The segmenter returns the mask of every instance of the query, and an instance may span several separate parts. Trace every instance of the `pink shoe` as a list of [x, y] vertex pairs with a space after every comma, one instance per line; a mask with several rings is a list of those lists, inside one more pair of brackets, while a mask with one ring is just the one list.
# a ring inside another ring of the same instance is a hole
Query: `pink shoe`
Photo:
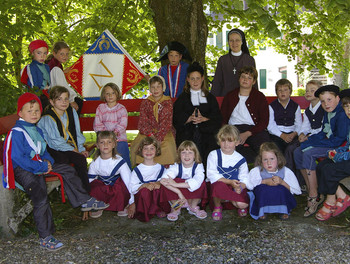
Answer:
[[198, 218], [201, 219], [205, 219], [207, 217], [207, 213], [203, 210], [200, 210], [199, 206], [197, 206], [193, 208], [189, 207], [187, 209], [189, 213], [189, 214], [194, 215]]
[[247, 216], [248, 212], [247, 208], [242, 208], [244, 209], [238, 209], [238, 214], [240, 217], [244, 217]]

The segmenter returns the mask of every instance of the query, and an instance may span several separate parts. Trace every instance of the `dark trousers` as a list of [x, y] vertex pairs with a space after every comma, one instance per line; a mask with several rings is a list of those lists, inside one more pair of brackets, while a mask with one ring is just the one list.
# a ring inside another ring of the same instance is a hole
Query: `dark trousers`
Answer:
[[91, 190], [89, 182], [88, 175], [87, 162], [85, 156], [79, 153], [72, 151], [58, 151], [53, 149], [49, 147], [46, 147], [48, 151], [57, 163], [70, 164], [74, 164], [74, 167], [77, 173], [80, 178], [84, 188], [88, 194]]
[[[240, 145], [236, 147], [236, 150], [243, 156], [244, 156], [247, 161], [247, 163], [254, 163], [255, 159], [259, 152], [260, 145], [265, 142], [269, 142], [270, 140], [269, 133], [265, 130], [264, 130], [260, 132], [247, 138], [246, 142], [244, 142], [250, 146], [248, 146]], [[248, 125], [235, 125], [239, 131], [241, 133], [245, 132], [251, 129], [254, 126]]]
[[316, 170], [318, 185], [318, 192], [324, 194], [328, 194], [333, 195], [335, 194], [341, 180], [345, 178], [350, 177], [350, 160], [335, 163], [330, 159], [327, 158], [321, 162], [317, 165]]
[[[45, 175], [37, 175], [27, 171], [20, 167], [14, 168], [15, 179], [24, 189], [33, 203], [33, 213], [34, 219], [40, 238], [44, 238], [54, 233], [55, 229], [52, 215], [52, 211], [48, 199], [46, 183], [44, 179]], [[53, 171], [61, 174], [63, 179], [65, 192], [72, 206], [77, 207], [86, 202], [90, 197], [83, 187], [81, 182], [75, 171], [71, 166], [64, 164], [59, 164], [55, 163], [53, 166]]]

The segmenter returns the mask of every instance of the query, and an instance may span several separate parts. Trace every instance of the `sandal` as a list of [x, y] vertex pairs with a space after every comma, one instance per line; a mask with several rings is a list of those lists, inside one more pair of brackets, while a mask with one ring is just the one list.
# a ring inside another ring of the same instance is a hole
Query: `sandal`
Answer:
[[334, 217], [339, 215], [347, 209], [350, 205], [350, 196], [346, 195], [344, 199], [338, 198], [337, 199], [337, 203], [339, 203], [343, 205], [341, 206], [337, 206], [336, 210], [333, 213], [333, 215]]
[[102, 216], [103, 210], [99, 210], [95, 211], [91, 211], [89, 212], [89, 216], [92, 218], [98, 218]]
[[220, 207], [214, 207], [214, 210], [221, 210], [219, 211], [215, 211], [217, 212], [213, 211], [212, 214], [212, 218], [214, 221], [218, 221], [222, 220], [222, 206], [218, 206]]
[[178, 219], [178, 217], [181, 212], [181, 210], [176, 210], [172, 209], [172, 211], [168, 214], [167, 215], [167, 219], [170, 221], [177, 221]]
[[280, 214], [279, 217], [281, 220], [286, 221], [284, 220], [289, 220], [290, 216], [287, 214]]
[[[316, 216], [315, 216], [317, 220], [321, 221], [325, 221], [329, 219], [333, 214], [337, 208], [337, 206], [335, 205], [331, 205], [324, 201], [323, 206], [317, 213]], [[325, 208], [329, 210], [329, 212], [327, 212], [323, 209]]]
[[240, 217], [244, 217], [247, 216], [248, 213], [247, 208], [242, 208], [244, 209], [238, 209], [238, 214]]
[[322, 203], [323, 199], [323, 195], [319, 196], [321, 197], [315, 196], [317, 197], [309, 197], [308, 196], [307, 201], [312, 204], [310, 206], [306, 206], [305, 209], [304, 217], [308, 217], [315, 213], [319, 205]]
[[194, 215], [198, 218], [201, 219], [205, 219], [207, 217], [207, 213], [203, 210], [200, 210], [199, 206], [195, 206], [194, 208], [188, 207], [187, 209], [189, 213], [189, 214]]
[[59, 250], [64, 247], [63, 243], [56, 239], [51, 235], [45, 238], [40, 238], [40, 247], [41, 247], [50, 251], [55, 251]]
[[126, 208], [122, 211], [118, 211], [117, 214], [117, 216], [122, 217], [128, 216], [128, 210]]
[[265, 214], [263, 216], [259, 217], [259, 219], [264, 221], [265, 219], [266, 221], [267, 217]]
[[157, 212], [156, 214], [158, 218], [162, 218], [166, 217], [166, 213], [163, 211], [159, 211], [161, 212]]
[[96, 198], [92, 197], [90, 199], [85, 202], [87, 203], [82, 204], [81, 207], [81, 211], [86, 212], [86, 211], [97, 210], [103, 210], [109, 207], [109, 204], [107, 204], [102, 201], [98, 201]]

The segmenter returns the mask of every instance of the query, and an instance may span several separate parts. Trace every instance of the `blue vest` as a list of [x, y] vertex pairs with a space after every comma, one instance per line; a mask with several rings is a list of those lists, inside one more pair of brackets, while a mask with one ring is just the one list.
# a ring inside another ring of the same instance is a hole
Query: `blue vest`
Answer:
[[295, 113], [299, 105], [292, 100], [290, 100], [286, 108], [285, 108], [279, 103], [278, 99], [275, 99], [270, 105], [274, 111], [274, 119], [277, 125], [282, 126], [292, 126], [294, 125], [295, 117]]
[[[179, 170], [178, 175], [175, 177], [178, 178], [182, 179], [183, 170], [182, 168], [182, 164], [180, 163], [178, 164]], [[198, 165], [199, 164], [195, 163], [194, 164], [192, 168], [192, 179], [195, 174], [195, 171]]]
[[136, 166], [134, 169], [134, 170], [141, 183], [145, 183], [154, 182], [158, 181], [159, 177], [160, 179], [163, 174], [165, 169], [164, 166], [161, 166], [161, 169], [156, 179], [155, 180], [145, 181], [144, 182], [143, 177], [140, 171]]
[[[272, 176], [277, 176], [281, 178], [282, 179], [284, 179], [285, 173], [285, 167], [284, 167], [280, 170], [279, 170], [276, 172], [270, 173], [272, 172], [267, 172], [266, 169], [263, 169], [261, 172], [260, 170], [260, 175], [262, 178], [263, 179], [268, 179], [274, 177]], [[261, 170], [261, 168], [259, 169]]]
[[309, 108], [306, 109], [304, 113], [307, 117], [311, 125], [312, 130], [313, 129], [317, 129], [321, 127], [322, 127], [322, 123], [324, 115], [324, 110], [321, 105], [320, 105], [315, 114], [312, 113]]
[[222, 159], [221, 150], [219, 149], [216, 150], [218, 157], [218, 164], [217, 169], [219, 173], [227, 179], [232, 180], [238, 180], [239, 168], [240, 166], [246, 162], [246, 160], [244, 157], [233, 166], [228, 167], [226, 168], [222, 167]]

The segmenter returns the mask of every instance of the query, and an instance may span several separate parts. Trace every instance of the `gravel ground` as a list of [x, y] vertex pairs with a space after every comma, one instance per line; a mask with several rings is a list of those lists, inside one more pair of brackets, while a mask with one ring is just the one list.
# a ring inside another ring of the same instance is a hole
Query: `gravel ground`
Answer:
[[[239, 218], [236, 211], [224, 211], [222, 221], [216, 223], [209, 217], [204, 220], [200, 220], [190, 215], [183, 209], [178, 221], [173, 223], [164, 219], [154, 218], [148, 223], [142, 223], [138, 221], [116, 216], [114, 212], [105, 212], [100, 219], [90, 219], [84, 222], [80, 221], [80, 212], [64, 205], [60, 212], [55, 210], [57, 230], [55, 236], [65, 244], [65, 248], [56, 252], [49, 252], [38, 247], [38, 234], [32, 232], [24, 236], [24, 230], [21, 236], [0, 239], [0, 263], [350, 263], [350, 211], [338, 217], [323, 223], [319, 222], [314, 218], [302, 218], [304, 203], [304, 197], [300, 197], [298, 206], [293, 212], [290, 220], [282, 221], [276, 216], [271, 216], [265, 221], [256, 221], [249, 217]], [[32, 222], [27, 225], [33, 228]], [[60, 222], [56, 219], [65, 219]]]

